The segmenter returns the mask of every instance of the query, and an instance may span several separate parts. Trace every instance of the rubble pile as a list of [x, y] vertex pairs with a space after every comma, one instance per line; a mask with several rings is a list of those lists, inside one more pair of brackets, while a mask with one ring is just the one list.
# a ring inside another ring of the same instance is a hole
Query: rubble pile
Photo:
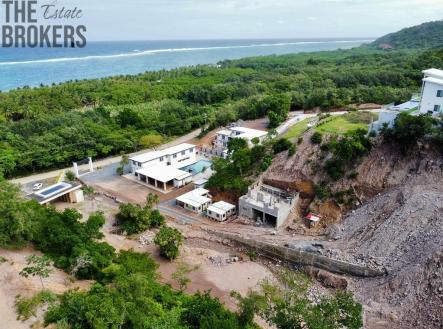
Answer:
[[410, 178], [407, 183], [377, 196], [365, 205], [345, 218], [342, 224], [332, 227], [329, 233], [342, 247], [340, 252], [330, 254], [338, 258], [374, 268], [385, 269], [388, 276], [371, 280], [354, 280], [352, 285], [359, 299], [377, 305], [373, 311], [380, 312], [379, 308], [383, 308], [387, 320], [393, 323], [390, 328], [401, 328], [407, 326], [416, 326], [426, 328], [441, 328], [443, 324], [441, 315], [443, 302], [443, 175], [418, 175]]

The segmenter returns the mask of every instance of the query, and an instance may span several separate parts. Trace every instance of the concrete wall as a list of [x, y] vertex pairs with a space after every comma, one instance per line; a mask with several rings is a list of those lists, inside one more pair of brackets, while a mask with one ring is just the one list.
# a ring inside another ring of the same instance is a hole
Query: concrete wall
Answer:
[[439, 90], [443, 90], [443, 85], [439, 85], [431, 82], [425, 82], [422, 97], [420, 108], [420, 113], [425, 114], [429, 112], [431, 112], [435, 113], [434, 110], [434, 106], [439, 104], [441, 108], [440, 113], [443, 113], [443, 97], [437, 97], [437, 91]]
[[76, 190], [70, 193], [69, 198], [72, 203], [79, 203], [84, 201], [84, 197], [83, 190], [81, 189], [77, 190]]
[[292, 263], [315, 267], [321, 269], [334, 273], [341, 274], [346, 274], [361, 277], [371, 277], [382, 276], [386, 274], [385, 272], [346, 262], [332, 259], [318, 254], [304, 252], [295, 250], [280, 246], [276, 246], [258, 241], [243, 238], [229, 234], [217, 232], [212, 232], [224, 239], [228, 239], [242, 244], [254, 249], [268, 257], [275, 259], [280, 259]]
[[179, 188], [184, 186], [192, 182], [192, 176], [188, 177], [182, 180], [178, 180], [174, 179], [174, 187]]

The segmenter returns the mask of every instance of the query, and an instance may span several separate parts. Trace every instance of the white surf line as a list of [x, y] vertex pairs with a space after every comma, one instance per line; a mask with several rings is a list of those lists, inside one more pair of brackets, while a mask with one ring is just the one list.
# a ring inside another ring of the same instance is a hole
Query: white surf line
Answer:
[[206, 50], [235, 49], [262, 47], [276, 47], [292, 45], [317, 44], [321, 44], [360, 43], [369, 42], [374, 40], [339, 40], [335, 41], [312, 41], [285, 43], [263, 44], [242, 45], [236, 46], [221, 46], [207, 47], [185, 48], [174, 48], [150, 50], [135, 52], [110, 55], [96, 55], [80, 57], [66, 57], [58, 58], [27, 61], [0, 62], [0, 66], [7, 66], [22, 65], [51, 63], [75, 61], [100, 60], [112, 59], [126, 57], [131, 57], [146, 56], [160, 53], [177, 52], [197, 51]]

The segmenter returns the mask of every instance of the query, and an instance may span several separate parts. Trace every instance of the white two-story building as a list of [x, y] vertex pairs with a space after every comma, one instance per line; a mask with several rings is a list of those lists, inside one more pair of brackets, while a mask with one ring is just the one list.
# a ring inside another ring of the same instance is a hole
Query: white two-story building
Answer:
[[435, 69], [429, 69], [424, 71], [423, 70], [424, 75], [420, 108], [420, 114], [429, 114], [438, 115], [443, 113], [443, 70]]
[[137, 178], [141, 182], [156, 188], [163, 192], [167, 192], [174, 188], [178, 188], [184, 186], [192, 181], [192, 175], [188, 172], [180, 169], [195, 163], [196, 161], [196, 145], [185, 143], [159, 151], [154, 151], [141, 154], [130, 158], [131, 171]]
[[221, 130], [216, 133], [215, 146], [221, 148], [227, 148], [229, 141], [234, 138], [242, 138], [246, 140], [250, 146], [252, 146], [252, 142], [256, 137], [261, 144], [264, 140], [268, 134], [266, 131], [263, 131], [249, 128], [241, 127], [232, 127], [232, 128]]

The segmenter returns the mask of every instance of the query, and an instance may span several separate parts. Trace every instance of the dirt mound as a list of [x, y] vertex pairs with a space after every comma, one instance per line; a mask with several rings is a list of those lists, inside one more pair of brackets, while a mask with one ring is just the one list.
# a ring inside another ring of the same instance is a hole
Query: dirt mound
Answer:
[[419, 174], [410, 175], [406, 183], [381, 194], [345, 218], [340, 226], [330, 229], [331, 236], [337, 239], [341, 247], [340, 258], [374, 267], [385, 268], [388, 274], [383, 278], [367, 280], [354, 280], [351, 286], [361, 301], [368, 306], [369, 319], [373, 319], [372, 325], [381, 321], [387, 322], [391, 328], [401, 328], [416, 326], [422, 328], [441, 328], [443, 323], [441, 318], [443, 303], [443, 275], [442, 271], [443, 255], [443, 176], [440, 169], [434, 170], [427, 165], [428, 161], [424, 159], [418, 167]]

